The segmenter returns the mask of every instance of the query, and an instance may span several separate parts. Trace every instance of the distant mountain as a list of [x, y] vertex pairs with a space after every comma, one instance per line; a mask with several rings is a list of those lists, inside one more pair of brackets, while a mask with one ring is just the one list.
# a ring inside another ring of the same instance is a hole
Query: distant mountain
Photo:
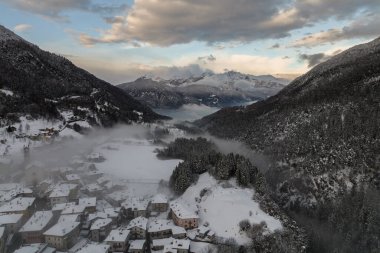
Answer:
[[74, 119], [82, 119], [93, 125], [110, 126], [117, 122], [150, 121], [166, 118], [155, 113], [151, 109], [137, 101], [114, 86], [97, 78], [86, 71], [77, 67], [68, 60], [61, 56], [44, 51], [23, 39], [4, 27], [0, 25], [0, 112], [1, 124], [10, 124], [22, 115], [30, 115], [34, 117], [42, 117], [54, 119], [63, 119], [67, 113], [72, 113]]
[[147, 103], [149, 106], [157, 108], [176, 108], [186, 104], [203, 104], [208, 106], [221, 107], [231, 106], [255, 100], [261, 100], [273, 95], [285, 87], [288, 82], [287, 80], [276, 78], [272, 76], [260, 76], [246, 75], [238, 72], [231, 71], [220, 74], [216, 74], [209, 72], [205, 72], [202, 76], [167, 80], [157, 77], [142, 77], [132, 82], [117, 85], [127, 93], [140, 101]]

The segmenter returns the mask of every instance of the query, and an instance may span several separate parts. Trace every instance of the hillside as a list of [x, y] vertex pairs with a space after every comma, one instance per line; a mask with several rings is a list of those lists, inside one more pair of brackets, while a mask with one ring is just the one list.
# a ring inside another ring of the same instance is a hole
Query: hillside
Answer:
[[[319, 65], [304, 75], [295, 80], [275, 96], [247, 107], [237, 107], [223, 109], [196, 122], [196, 125], [219, 137], [237, 139], [243, 141], [253, 149], [269, 157], [274, 162], [260, 169], [266, 172], [266, 176], [272, 187], [272, 194], [282, 207], [301, 216], [305, 226], [311, 226], [311, 233], [319, 240], [326, 242], [320, 252], [328, 252], [329, 247], [334, 247], [341, 240], [345, 242], [354, 235], [355, 239], [350, 241], [341, 252], [375, 252], [367, 249], [375, 249], [371, 238], [379, 233], [379, 226], [370, 221], [378, 219], [377, 215], [379, 208], [378, 196], [380, 184], [379, 158], [380, 146], [380, 38], [369, 43], [356, 46]], [[315, 224], [324, 228], [317, 229]]]
[[0, 125], [14, 123], [21, 115], [27, 115], [36, 118], [42, 117], [52, 119], [64, 120], [68, 113], [73, 115], [72, 120], [83, 120], [93, 125], [110, 126], [118, 122], [149, 121], [166, 118], [155, 113], [151, 109], [124, 93], [118, 88], [97, 78], [84, 70], [79, 68], [63, 57], [42, 50], [18, 36], [4, 27], [0, 26], [0, 115], [1, 120]]
[[157, 77], [142, 77], [132, 82], [121, 84], [117, 86], [122, 89], [128, 94], [140, 101], [148, 104], [149, 106], [157, 108], [177, 108], [185, 104], [201, 104], [214, 107], [221, 107], [232, 106], [256, 100], [261, 100], [273, 95], [285, 87], [288, 81], [270, 76], [258, 76], [248, 75], [232, 71], [216, 74], [208, 72], [198, 77], [194, 77], [175, 79], [164, 79]]

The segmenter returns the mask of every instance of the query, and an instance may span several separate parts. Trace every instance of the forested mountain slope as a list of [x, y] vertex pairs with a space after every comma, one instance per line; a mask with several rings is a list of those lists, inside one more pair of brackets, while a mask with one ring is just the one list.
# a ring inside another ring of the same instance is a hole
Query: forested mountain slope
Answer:
[[56, 119], [63, 119], [62, 112], [72, 112], [76, 117], [87, 121], [92, 124], [107, 126], [112, 125], [117, 122], [148, 121], [164, 118], [123, 92], [118, 88], [97, 78], [86, 71], [77, 67], [65, 58], [42, 50], [18, 36], [1, 25], [0, 28], [0, 117], [9, 124], [21, 115], [31, 115], [35, 117], [42, 117]]
[[[282, 207], [303, 216], [304, 223], [313, 227], [312, 233], [317, 233], [318, 240], [326, 242], [319, 252], [328, 252], [340, 242], [344, 245], [339, 252], [376, 252], [379, 248], [377, 242], [380, 229], [379, 219], [380, 201], [379, 196], [380, 176], [380, 38], [369, 43], [356, 46], [319, 65], [290, 84], [275, 96], [247, 107], [238, 107], [223, 109], [196, 122], [197, 125], [220, 137], [238, 139], [248, 144], [252, 149], [264, 152], [273, 162], [265, 174], [273, 189], [273, 194]], [[320, 226], [325, 226], [316, 232], [314, 222]]]

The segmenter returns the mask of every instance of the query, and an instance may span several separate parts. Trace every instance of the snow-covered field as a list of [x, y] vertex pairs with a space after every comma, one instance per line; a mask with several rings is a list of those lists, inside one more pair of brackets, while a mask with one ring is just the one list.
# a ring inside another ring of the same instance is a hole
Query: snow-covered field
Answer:
[[96, 164], [97, 168], [102, 172], [116, 176], [121, 179], [124, 179], [128, 181], [128, 188], [137, 195], [156, 194], [159, 180], [169, 180], [173, 170], [180, 161], [181, 160], [161, 160], [156, 157], [155, 149], [159, 148], [159, 147], [145, 140], [133, 139], [129, 139], [116, 142], [107, 142], [95, 148], [94, 151], [97, 152], [102, 153], [106, 160], [104, 162]]
[[[198, 210], [198, 214], [200, 218], [201, 223], [209, 222], [209, 227], [215, 232], [217, 236], [225, 238], [235, 238], [238, 244], [244, 244], [251, 241], [244, 233], [239, 232], [239, 222], [245, 219], [249, 220], [251, 224], [258, 224], [263, 221], [267, 223], [268, 232], [273, 232], [282, 229], [282, 225], [280, 221], [262, 211], [256, 201], [252, 199], [255, 190], [249, 189], [245, 189], [237, 186], [235, 180], [228, 181], [229, 187], [223, 186], [227, 182], [219, 182], [207, 173], [203, 173], [199, 178], [198, 182], [194, 185], [190, 186], [179, 199], [183, 205], [194, 210]], [[200, 199], [200, 193], [203, 189], [207, 189], [207, 193]]]

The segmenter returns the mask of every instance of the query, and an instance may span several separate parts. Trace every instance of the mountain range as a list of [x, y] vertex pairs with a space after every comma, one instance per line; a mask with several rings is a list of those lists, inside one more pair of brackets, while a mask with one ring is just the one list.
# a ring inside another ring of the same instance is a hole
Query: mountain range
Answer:
[[42, 117], [56, 119], [63, 119], [62, 114], [69, 112], [73, 114], [75, 119], [85, 120], [92, 125], [110, 126], [118, 122], [129, 123], [133, 121], [149, 121], [168, 118], [157, 114], [148, 107], [142, 104], [123, 92], [118, 88], [77, 67], [64, 57], [44, 51], [23, 39], [4, 27], [0, 25], [0, 117], [3, 124], [11, 124], [22, 115], [30, 115], [35, 118]]
[[157, 77], [144, 76], [132, 82], [124, 83], [117, 86], [122, 89], [128, 94], [140, 101], [145, 103], [154, 108], [177, 108], [185, 104], [201, 104], [214, 107], [223, 107], [232, 106], [266, 98], [275, 94], [286, 86], [289, 81], [284, 79], [274, 77], [269, 75], [263, 76], [256, 76], [244, 74], [233, 71], [226, 71], [228, 72], [216, 74], [211, 72], [206, 72], [199, 76], [186, 78], [181, 78], [165, 79]]

